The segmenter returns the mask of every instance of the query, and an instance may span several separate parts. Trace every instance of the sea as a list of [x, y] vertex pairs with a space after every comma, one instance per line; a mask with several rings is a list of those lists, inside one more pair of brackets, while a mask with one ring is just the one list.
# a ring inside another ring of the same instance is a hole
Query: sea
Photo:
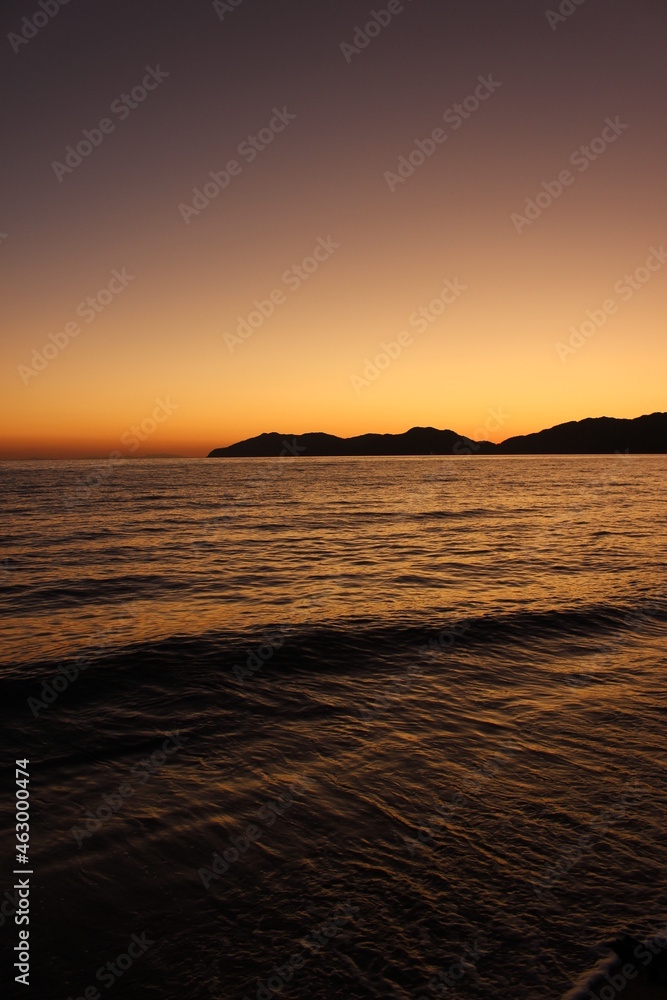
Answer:
[[75, 461], [6, 462], [2, 464], [0, 706], [7, 784], [13, 788], [15, 761], [29, 774], [29, 852], [18, 853], [14, 797], [3, 798], [0, 928], [7, 977], [26, 905], [13, 887], [28, 877], [30, 991], [15, 983], [16, 996], [197, 1000], [314, 1000], [558, 999], [584, 978], [621, 932], [649, 938], [667, 925], [667, 715], [667, 456], [607, 456]]

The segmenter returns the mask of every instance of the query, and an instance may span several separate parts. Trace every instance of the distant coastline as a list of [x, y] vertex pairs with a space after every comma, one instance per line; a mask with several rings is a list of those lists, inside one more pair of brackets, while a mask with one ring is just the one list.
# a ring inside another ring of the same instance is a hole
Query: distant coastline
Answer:
[[209, 452], [208, 458], [291, 457], [386, 457], [444, 455], [632, 454], [667, 454], [667, 412], [657, 412], [632, 419], [601, 417], [568, 422], [535, 433], [510, 438], [498, 444], [487, 441], [474, 441], [451, 430], [416, 427], [402, 434], [366, 434], [348, 438], [322, 433], [291, 434], [267, 433]]

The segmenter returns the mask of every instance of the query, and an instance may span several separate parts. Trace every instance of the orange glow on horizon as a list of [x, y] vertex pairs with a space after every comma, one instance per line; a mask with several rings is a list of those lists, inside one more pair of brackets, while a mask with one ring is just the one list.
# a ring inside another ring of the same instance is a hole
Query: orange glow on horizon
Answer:
[[[664, 202], [662, 141], [642, 88], [627, 76], [605, 76], [603, 94], [582, 87], [560, 49], [568, 35], [530, 21], [533, 57], [547, 60], [526, 70], [540, 83], [540, 101], [553, 100], [554, 73], [578, 98], [533, 108], [529, 91], [514, 80], [495, 42], [471, 36], [470, 70], [445, 68], [438, 42], [420, 78], [400, 62], [401, 36], [389, 34], [350, 67], [335, 47], [313, 94], [300, 83], [283, 99], [297, 117], [218, 197], [186, 222], [179, 208], [211, 169], [222, 168], [250, 127], [261, 127], [278, 98], [268, 84], [230, 106], [228, 122], [190, 93], [176, 74], [72, 176], [32, 186], [15, 219], [10, 205], [2, 250], [5, 328], [0, 354], [3, 376], [0, 457], [107, 455], [130, 450], [131, 428], [149, 420], [159, 400], [174, 408], [130, 453], [198, 455], [266, 431], [324, 431], [342, 436], [431, 426], [496, 441], [588, 416], [632, 417], [666, 409], [667, 340], [664, 335], [665, 260], [660, 239]], [[391, 191], [385, 176], [477, 82], [478, 43], [491, 46], [502, 85], [400, 186]], [[512, 220], [564, 168], [573, 151], [604, 130], [605, 117], [618, 110], [631, 124], [583, 171], [519, 233]], [[42, 169], [46, 148], [60, 149], [90, 113], [66, 106], [67, 121], [51, 125], [34, 161]], [[359, 76], [374, 67], [395, 101], [374, 96], [369, 121], [356, 110]], [[218, 43], [201, 55], [220, 65]], [[499, 31], [507, 30], [506, 17], [498, 12]]]

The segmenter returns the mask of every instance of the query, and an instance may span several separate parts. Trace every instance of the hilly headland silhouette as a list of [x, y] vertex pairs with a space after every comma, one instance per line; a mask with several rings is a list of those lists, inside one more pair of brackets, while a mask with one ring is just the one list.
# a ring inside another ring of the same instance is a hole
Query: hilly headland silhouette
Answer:
[[498, 444], [487, 441], [474, 441], [451, 430], [415, 427], [402, 434], [382, 434], [370, 433], [348, 438], [317, 432], [298, 435], [291, 434], [267, 433], [209, 452], [208, 458], [270, 458], [290, 456], [312, 457], [466, 455], [545, 455], [568, 454], [667, 454], [667, 412], [657, 412], [632, 419], [601, 417], [568, 422], [531, 434], [512, 437]]

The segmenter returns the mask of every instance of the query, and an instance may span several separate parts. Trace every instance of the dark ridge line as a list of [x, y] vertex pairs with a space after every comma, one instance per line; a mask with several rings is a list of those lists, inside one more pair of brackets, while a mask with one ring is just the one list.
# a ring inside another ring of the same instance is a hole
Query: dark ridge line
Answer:
[[498, 444], [485, 441], [474, 441], [451, 430], [415, 427], [402, 434], [366, 434], [348, 438], [322, 433], [291, 434], [267, 433], [209, 452], [208, 458], [351, 457], [400, 457], [438, 455], [535, 455], [570, 454], [667, 454], [667, 412], [657, 412], [632, 419], [601, 417], [567, 422], [536, 433], [512, 437]]

